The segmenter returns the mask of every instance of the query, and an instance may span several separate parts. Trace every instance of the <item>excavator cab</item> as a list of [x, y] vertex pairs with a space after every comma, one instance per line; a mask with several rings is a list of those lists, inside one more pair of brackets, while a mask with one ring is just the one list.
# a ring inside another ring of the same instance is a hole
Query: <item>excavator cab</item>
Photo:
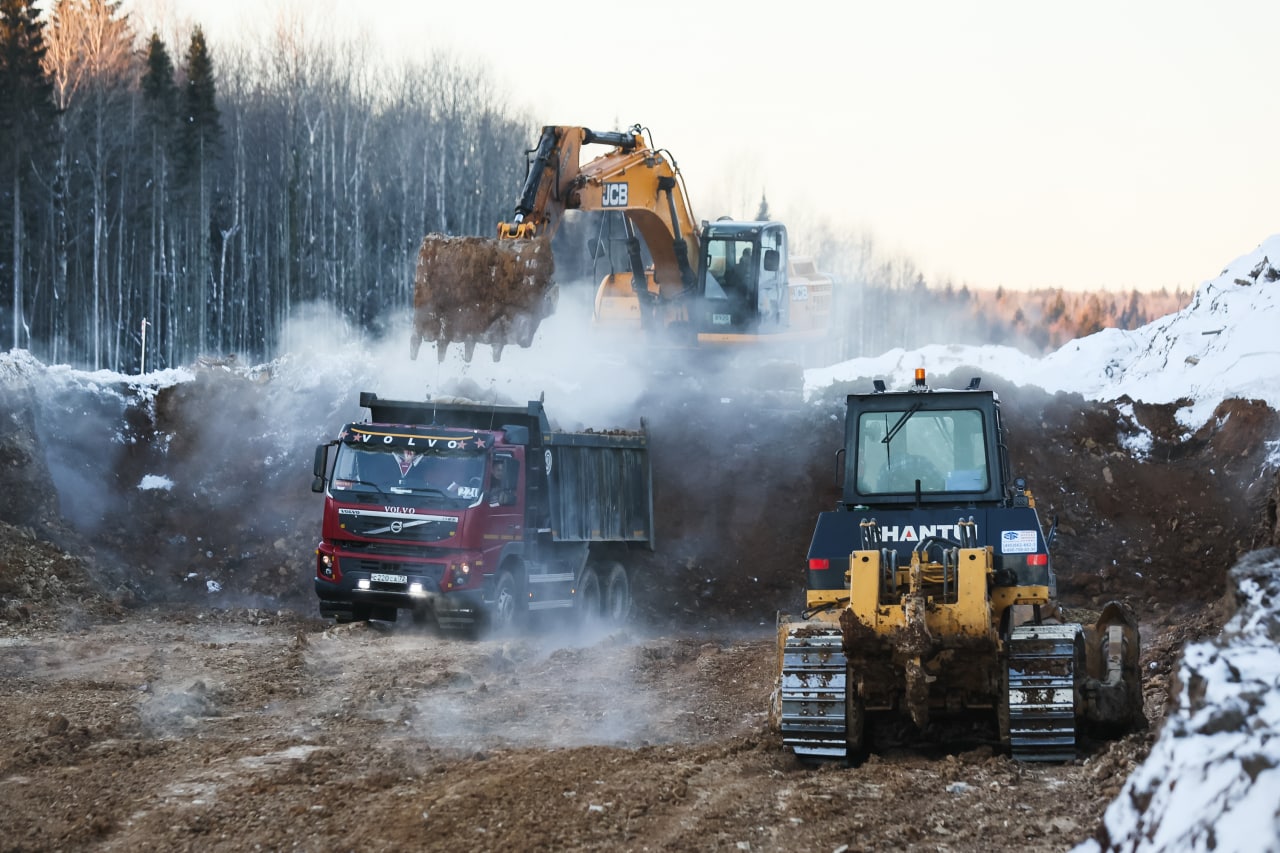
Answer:
[[699, 264], [696, 314], [698, 335], [716, 336], [775, 333], [788, 328], [789, 306], [786, 272], [787, 235], [784, 225], [776, 222], [736, 222], [723, 220], [704, 226], [702, 259]]

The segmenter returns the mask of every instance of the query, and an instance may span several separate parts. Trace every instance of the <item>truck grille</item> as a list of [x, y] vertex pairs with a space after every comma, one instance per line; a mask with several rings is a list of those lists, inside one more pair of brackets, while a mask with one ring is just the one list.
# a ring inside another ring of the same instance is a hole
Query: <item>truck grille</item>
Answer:
[[411, 519], [391, 521], [384, 517], [357, 516], [344, 518], [342, 526], [347, 533], [357, 536], [417, 542], [439, 542], [453, 537], [457, 533], [457, 520], [439, 521], [419, 521]]

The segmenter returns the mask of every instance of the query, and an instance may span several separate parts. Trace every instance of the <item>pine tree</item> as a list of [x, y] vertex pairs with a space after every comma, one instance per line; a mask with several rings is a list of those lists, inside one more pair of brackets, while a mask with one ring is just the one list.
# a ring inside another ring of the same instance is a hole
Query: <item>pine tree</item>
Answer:
[[770, 213], [766, 195], [762, 191], [762, 195], [755, 217], [756, 221], [768, 221], [770, 218]]
[[[8, 221], [12, 238], [9, 256], [9, 280], [12, 284], [12, 347], [22, 346], [24, 331], [29, 338], [29, 326], [24, 315], [24, 204], [23, 193], [34, 166], [33, 158], [43, 158], [54, 133], [56, 114], [52, 85], [43, 72], [42, 63], [46, 50], [43, 37], [43, 25], [34, 6], [34, 0], [0, 0], [0, 153], [0, 172], [11, 195], [11, 217]], [[0, 223], [6, 220], [0, 213]]]
[[216, 87], [213, 70], [213, 64], [201, 27], [195, 27], [186, 56], [186, 83], [182, 94], [181, 115], [182, 125], [179, 164], [180, 173], [184, 181], [190, 183], [207, 167], [216, 153], [221, 133], [219, 112], [216, 105]]
[[[160, 343], [172, 340], [178, 307], [172, 298], [164, 298], [173, 288], [169, 282], [174, 269], [170, 255], [169, 186], [172, 159], [178, 144], [180, 98], [174, 75], [174, 67], [165, 43], [158, 34], [153, 33], [148, 44], [144, 70], [139, 82], [142, 99], [145, 125], [149, 133], [150, 149], [150, 241], [149, 275], [142, 309], [144, 321], [150, 322], [159, 334], [159, 341], [154, 336], [152, 345], [158, 353], [165, 353]], [[153, 358], [152, 363], [158, 366], [167, 362], [165, 358]]]
[[195, 292], [178, 298], [189, 308], [194, 308], [196, 328], [185, 330], [185, 338], [196, 341], [201, 350], [209, 343], [210, 310], [217, 301], [217, 293], [211, 293], [212, 257], [211, 243], [213, 198], [221, 132], [212, 60], [201, 28], [197, 27], [193, 32], [186, 56], [186, 83], [182, 94], [181, 117], [182, 125], [179, 131], [178, 176], [187, 198], [187, 229], [186, 236], [188, 279]]
[[153, 33], [148, 43], [144, 73], [139, 81], [148, 123], [167, 137], [173, 136], [172, 130], [177, 124], [179, 99], [174, 75], [175, 69], [164, 42], [157, 33]]

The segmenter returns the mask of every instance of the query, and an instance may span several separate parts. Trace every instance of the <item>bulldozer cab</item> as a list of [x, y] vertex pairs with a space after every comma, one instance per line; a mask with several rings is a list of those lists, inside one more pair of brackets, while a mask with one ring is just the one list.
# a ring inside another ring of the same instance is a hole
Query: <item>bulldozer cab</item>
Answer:
[[882, 506], [917, 505], [962, 506], [999, 503], [1005, 499], [1009, 480], [996, 395], [992, 392], [976, 390], [856, 394], [847, 396], [847, 405], [843, 502], [851, 506]]

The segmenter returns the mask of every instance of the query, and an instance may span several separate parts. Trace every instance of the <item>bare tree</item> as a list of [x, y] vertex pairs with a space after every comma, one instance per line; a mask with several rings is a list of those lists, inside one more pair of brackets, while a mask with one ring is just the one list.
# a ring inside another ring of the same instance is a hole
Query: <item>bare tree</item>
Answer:
[[[131, 123], [130, 84], [136, 77], [132, 32], [125, 18], [118, 17], [118, 4], [104, 0], [59, 0], [54, 9], [49, 29], [45, 68], [52, 81], [60, 116], [60, 143], [54, 167], [55, 200], [62, 223], [56, 233], [56, 277], [61, 277], [63, 287], [55, 286], [55, 293], [65, 293], [69, 310], [67, 331], [72, 358], [85, 358], [97, 369], [114, 356], [115, 340], [104, 336], [104, 325], [114, 329], [123, 318], [117, 315], [122, 302], [113, 291], [125, 283], [107, 279], [112, 202], [108, 186], [109, 176], [123, 168], [127, 158], [122, 157]], [[84, 201], [79, 192], [79, 178], [88, 177], [89, 251], [72, 258], [72, 241], [79, 242], [82, 235], [76, 227], [67, 225]], [[73, 269], [78, 273], [74, 281], [68, 279]]]

